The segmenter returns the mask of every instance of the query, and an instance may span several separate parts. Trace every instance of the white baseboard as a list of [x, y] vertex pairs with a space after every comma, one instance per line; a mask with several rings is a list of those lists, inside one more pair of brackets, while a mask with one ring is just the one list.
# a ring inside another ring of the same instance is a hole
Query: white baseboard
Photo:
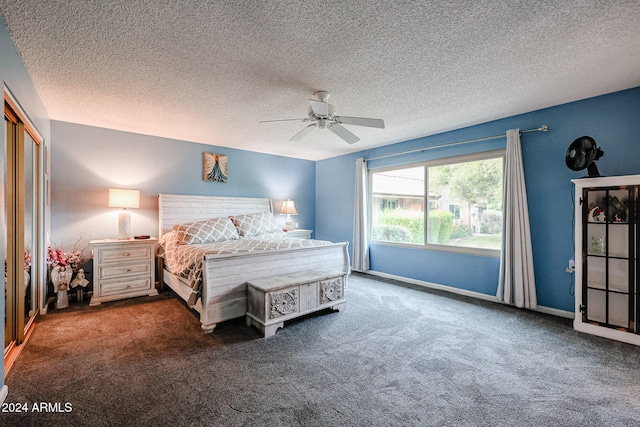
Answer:
[[3, 385], [2, 389], [0, 389], [0, 404], [4, 403], [5, 400], [8, 394], [8, 389], [7, 385]]
[[542, 306], [538, 306], [536, 310], [535, 311], [556, 316], [570, 319], [574, 319], [575, 317], [575, 313], [573, 312], [547, 307]]
[[[396, 280], [407, 283], [457, 294], [492, 302], [503, 304], [497, 297], [481, 293], [453, 287], [405, 277], [371, 270], [363, 271], [352, 269], [354, 271], [365, 274], [368, 274], [385, 278]], [[574, 319], [574, 313], [568, 311], [542, 306], [538, 306], [534, 311], [565, 318]]]

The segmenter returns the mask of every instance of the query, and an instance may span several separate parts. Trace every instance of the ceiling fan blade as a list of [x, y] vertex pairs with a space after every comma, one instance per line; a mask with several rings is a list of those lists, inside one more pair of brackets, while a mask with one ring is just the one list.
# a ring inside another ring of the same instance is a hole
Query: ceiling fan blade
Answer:
[[309, 102], [314, 114], [321, 116], [328, 116], [329, 114], [329, 105], [327, 102], [315, 100], [316, 99], [309, 99]]
[[359, 141], [361, 139], [355, 135], [345, 128], [339, 124], [334, 124], [330, 126], [329, 125], [328, 129], [348, 143], [352, 144]]
[[316, 124], [311, 124], [304, 128], [290, 139], [289, 141], [298, 141], [302, 139], [313, 130], [316, 126]]
[[365, 118], [359, 117], [339, 116], [334, 117], [338, 123], [354, 125], [371, 127], [385, 129], [384, 121], [381, 119]]
[[272, 123], [276, 122], [293, 121], [299, 121], [304, 122], [310, 120], [307, 118], [301, 118], [303, 119], [297, 118], [299, 119], [285, 119], [269, 120], [259, 121], [259, 123]]

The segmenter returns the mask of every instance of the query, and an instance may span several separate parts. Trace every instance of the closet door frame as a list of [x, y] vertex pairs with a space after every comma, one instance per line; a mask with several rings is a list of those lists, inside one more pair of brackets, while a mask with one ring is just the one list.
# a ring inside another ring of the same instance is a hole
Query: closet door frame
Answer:
[[[42, 188], [43, 167], [42, 154], [43, 140], [19, 105], [5, 88], [4, 97], [4, 109], [6, 129], [6, 155], [5, 162], [6, 174], [5, 193], [6, 215], [6, 258], [12, 257], [13, 268], [8, 268], [6, 281], [7, 303], [5, 308], [8, 324], [11, 324], [11, 341], [7, 347], [5, 338], [5, 377], [7, 373], [7, 358], [14, 360], [17, 355], [9, 355], [7, 350], [13, 350], [27, 339], [34, 326], [36, 317], [42, 305], [46, 266], [43, 236], [44, 227], [43, 216], [44, 196]], [[30, 251], [32, 258], [30, 277], [34, 297], [31, 302], [32, 307], [25, 307], [26, 297], [25, 275], [18, 273], [23, 273], [25, 246], [25, 141], [27, 134], [33, 142], [32, 173], [33, 190], [32, 224], [33, 234]]]

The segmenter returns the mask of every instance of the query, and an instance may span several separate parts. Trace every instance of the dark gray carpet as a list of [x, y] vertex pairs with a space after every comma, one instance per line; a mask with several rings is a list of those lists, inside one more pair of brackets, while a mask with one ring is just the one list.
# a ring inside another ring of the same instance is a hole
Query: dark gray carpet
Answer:
[[220, 324], [212, 335], [203, 335], [196, 317], [171, 293], [89, 307], [74, 307], [44, 315], [6, 381], [10, 391], [6, 402], [49, 403], [71, 404], [71, 413], [0, 414], [1, 425], [148, 426], [205, 425], [228, 426], [425, 426], [429, 425], [464, 426], [640, 426], [640, 348], [572, 331], [571, 321], [444, 293], [405, 286], [355, 273], [349, 281], [346, 312], [317, 314], [288, 324], [267, 341], [240, 319]]

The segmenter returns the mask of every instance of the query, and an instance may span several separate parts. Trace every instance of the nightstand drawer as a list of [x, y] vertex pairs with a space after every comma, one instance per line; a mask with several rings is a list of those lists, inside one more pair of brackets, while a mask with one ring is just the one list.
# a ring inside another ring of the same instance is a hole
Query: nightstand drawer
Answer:
[[143, 263], [122, 264], [108, 265], [103, 265], [99, 266], [98, 277], [100, 279], [107, 279], [133, 275], [146, 274], [150, 274], [152, 266], [150, 262], [145, 262]]
[[137, 279], [120, 280], [110, 281], [101, 281], [99, 284], [99, 296], [102, 297], [113, 295], [125, 294], [129, 292], [135, 292], [143, 290], [148, 290], [152, 288], [152, 285], [150, 275], [145, 277], [141, 277]]
[[99, 251], [99, 257], [98, 262], [100, 263], [122, 261], [140, 259], [151, 259], [151, 245], [129, 245], [130, 247], [105, 248]]

